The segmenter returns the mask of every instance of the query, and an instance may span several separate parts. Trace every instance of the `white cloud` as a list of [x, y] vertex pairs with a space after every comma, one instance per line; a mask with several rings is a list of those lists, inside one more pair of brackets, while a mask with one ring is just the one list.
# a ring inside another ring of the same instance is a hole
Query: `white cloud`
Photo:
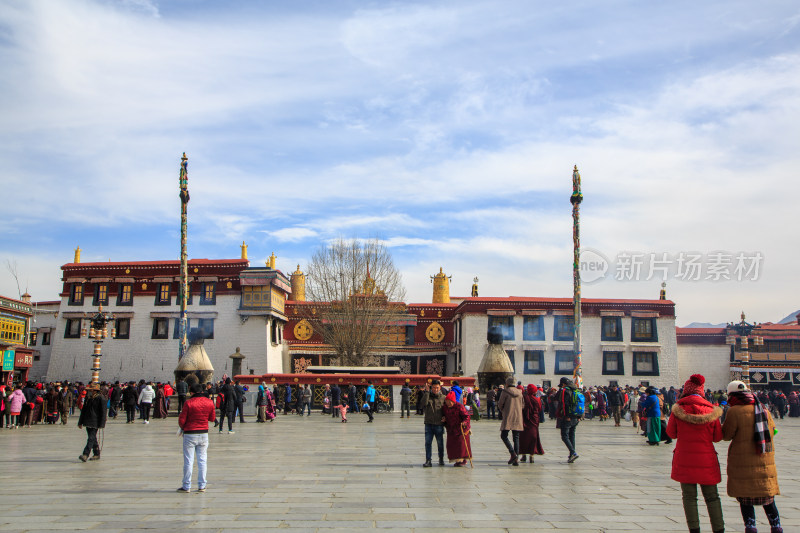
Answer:
[[[273, 241], [278, 253], [298, 263], [326, 238], [378, 236], [401, 255], [410, 291], [429, 297], [429, 275], [443, 265], [458, 276], [465, 295], [475, 274], [481, 277], [481, 294], [570, 294], [571, 254], [570, 181], [573, 163], [583, 173], [582, 242], [603, 252], [759, 249], [767, 259], [764, 277], [756, 286], [671, 286], [687, 313], [713, 313], [728, 305], [791, 308], [783, 286], [791, 285], [799, 252], [787, 244], [798, 190], [796, 138], [800, 138], [800, 60], [794, 41], [797, 23], [795, 7], [710, 3], [683, 10], [619, 3], [612, 12], [592, 2], [531, 10], [528, 3], [468, 1], [439, 8], [399, 2], [388, 8], [351, 11], [341, 5], [304, 12], [259, 6], [246, 13], [234, 5], [219, 11], [198, 5], [189, 17], [149, 0], [49, 2], [17, 0], [0, 12], [0, 55], [6, 76], [0, 82], [0, 179], [12, 202], [26, 207], [9, 213], [0, 223], [9, 250], [22, 257], [39, 240], [54, 248], [55, 265], [68, 261], [77, 240], [94, 250], [147, 258], [176, 237], [178, 159], [184, 150], [190, 158], [190, 250], [213, 257], [231, 253], [242, 240], [252, 241], [252, 257]], [[628, 285], [592, 286], [589, 293], [629, 296], [652, 294], [651, 288]], [[111, 232], [90, 244], [99, 227]], [[658, 28], [640, 22], [658, 18]]]
[[289, 228], [284, 228], [273, 231], [264, 230], [264, 232], [281, 242], [294, 242], [308, 239], [319, 236], [316, 231], [302, 227], [291, 227]]

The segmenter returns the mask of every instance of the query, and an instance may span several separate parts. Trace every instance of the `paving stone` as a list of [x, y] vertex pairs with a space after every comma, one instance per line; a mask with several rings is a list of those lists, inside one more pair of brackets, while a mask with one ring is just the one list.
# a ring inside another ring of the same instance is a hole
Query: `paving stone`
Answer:
[[[546, 530], [589, 532], [686, 530], [679, 485], [669, 479], [673, 446], [648, 447], [633, 429], [586, 421], [577, 428], [579, 461], [570, 465], [554, 423], [548, 420], [540, 430], [547, 455], [536, 458], [536, 463], [509, 467], [496, 420], [474, 423], [475, 468], [424, 467], [424, 428], [420, 417], [406, 423], [396, 415], [378, 415], [373, 425], [355, 416], [351, 424], [339, 425], [328, 417], [280, 417], [274, 424], [237, 424], [236, 434], [210, 434], [208, 493], [178, 494], [182, 466], [181, 439], [175, 436], [175, 418], [138, 426], [111, 419], [104, 433], [103, 460], [85, 464], [76, 459], [85, 442], [85, 433], [73, 426], [35, 426], [30, 429], [10, 431], [0, 429], [4, 482], [1, 486], [0, 530], [25, 532], [84, 529], [131, 533], [145, 531], [237, 532], [270, 528], [313, 533], [335, 530], [355, 532], [379, 529], [415, 533], [479, 530], [483, 532]], [[800, 480], [792, 474], [800, 465], [800, 419], [778, 421], [780, 430], [775, 445], [782, 495], [776, 499], [786, 531], [800, 530]], [[725, 495], [726, 442], [716, 445], [724, 473], [720, 490], [727, 531], [743, 532], [738, 503]], [[709, 529], [704, 501], [698, 502], [703, 530]], [[768, 530], [765, 517], [758, 513], [759, 528]]]

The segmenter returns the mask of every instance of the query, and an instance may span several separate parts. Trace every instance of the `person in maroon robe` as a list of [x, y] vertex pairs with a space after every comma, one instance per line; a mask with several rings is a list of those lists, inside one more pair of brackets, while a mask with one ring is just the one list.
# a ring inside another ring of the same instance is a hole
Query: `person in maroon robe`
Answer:
[[163, 384], [158, 384], [156, 394], [154, 406], [153, 418], [167, 418], [167, 410], [166, 397]]
[[529, 384], [523, 396], [523, 430], [520, 436], [520, 443], [519, 447], [520, 461], [524, 462], [528, 456], [530, 464], [534, 462], [533, 455], [543, 455], [544, 451], [539, 436], [539, 430], [540, 414], [542, 407], [540, 400], [536, 395], [538, 389], [534, 384]]
[[444, 420], [447, 433], [446, 447], [449, 461], [454, 461], [454, 467], [463, 467], [471, 457], [470, 428], [470, 416], [463, 405], [456, 401], [455, 393], [452, 391], [446, 396], [442, 410]]

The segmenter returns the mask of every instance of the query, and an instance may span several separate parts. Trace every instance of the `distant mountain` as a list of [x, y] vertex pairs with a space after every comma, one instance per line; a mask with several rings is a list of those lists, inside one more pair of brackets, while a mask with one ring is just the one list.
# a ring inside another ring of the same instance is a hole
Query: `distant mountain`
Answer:
[[794, 312], [789, 314], [789, 315], [778, 322], [780, 324], [795, 323], [797, 319], [796, 316], [800, 311], [800, 310]]
[[693, 322], [686, 326], [686, 328], [723, 328], [728, 325], [725, 323], [716, 324], [697, 322]]

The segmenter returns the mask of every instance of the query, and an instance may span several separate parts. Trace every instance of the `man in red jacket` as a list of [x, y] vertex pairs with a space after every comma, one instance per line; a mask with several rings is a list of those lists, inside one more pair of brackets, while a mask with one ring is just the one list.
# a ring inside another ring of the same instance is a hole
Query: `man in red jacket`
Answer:
[[184, 405], [179, 417], [179, 424], [183, 434], [183, 447], [184, 461], [182, 486], [177, 491], [189, 494], [191, 484], [192, 472], [195, 454], [197, 455], [198, 471], [198, 492], [205, 492], [206, 488], [207, 455], [208, 443], [208, 423], [215, 421], [215, 410], [213, 402], [207, 397], [202, 394], [203, 386], [197, 383], [190, 388], [191, 397]]

